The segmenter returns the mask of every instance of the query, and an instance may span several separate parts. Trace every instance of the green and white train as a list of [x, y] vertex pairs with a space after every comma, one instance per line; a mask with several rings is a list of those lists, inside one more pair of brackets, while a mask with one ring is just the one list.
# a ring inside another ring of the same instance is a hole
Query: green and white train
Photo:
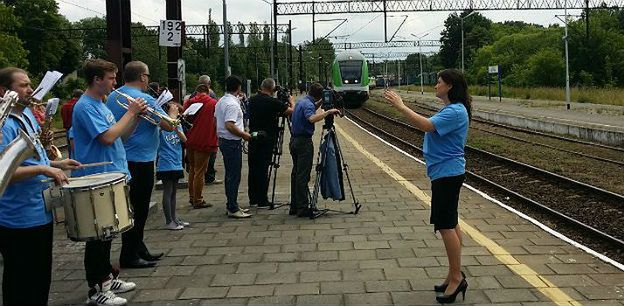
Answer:
[[368, 65], [366, 59], [360, 52], [353, 50], [346, 50], [337, 55], [332, 65], [332, 80], [335, 91], [341, 94], [344, 99], [345, 106], [349, 108], [356, 108], [361, 107], [364, 102], [369, 99], [369, 80]]

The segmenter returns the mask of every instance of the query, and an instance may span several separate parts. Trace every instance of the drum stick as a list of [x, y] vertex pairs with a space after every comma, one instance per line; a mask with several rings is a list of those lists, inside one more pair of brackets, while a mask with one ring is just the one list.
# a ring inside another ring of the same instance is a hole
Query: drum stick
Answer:
[[[92, 179], [92, 177], [72, 177], [68, 178], [68, 181], [76, 181]], [[49, 179], [41, 180], [42, 183], [49, 183], [54, 181], [54, 179], [50, 178]]]
[[100, 162], [85, 164], [83, 164], [79, 167], [77, 167], [81, 169], [85, 168], [101, 166], [104, 166], [113, 164], [113, 162], [109, 161], [105, 162]]

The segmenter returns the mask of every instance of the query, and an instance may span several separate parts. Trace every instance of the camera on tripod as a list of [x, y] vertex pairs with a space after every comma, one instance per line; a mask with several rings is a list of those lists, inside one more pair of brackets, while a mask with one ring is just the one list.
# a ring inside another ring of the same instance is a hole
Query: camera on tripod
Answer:
[[290, 105], [290, 98], [291, 94], [289, 90], [288, 89], [281, 86], [276, 86], [275, 89], [275, 93], [276, 91], [278, 101], [284, 105], [285, 107], [289, 107]]
[[344, 108], [343, 98], [341, 94], [332, 89], [325, 89], [327, 90], [323, 90], [323, 102], [321, 106], [323, 110], [328, 110], [334, 108], [340, 109]]

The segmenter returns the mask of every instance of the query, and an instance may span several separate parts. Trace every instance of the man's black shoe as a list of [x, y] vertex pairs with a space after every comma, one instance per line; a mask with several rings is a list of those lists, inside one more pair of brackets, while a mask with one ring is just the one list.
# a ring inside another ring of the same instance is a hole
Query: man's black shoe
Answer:
[[129, 263], [124, 263], [120, 262], [121, 269], [122, 268], [138, 269], [141, 268], [150, 268], [156, 266], [157, 262], [147, 261], [143, 259], [139, 258]]
[[271, 204], [269, 203], [260, 203], [256, 206], [259, 208], [266, 208], [266, 209], [270, 208]]
[[152, 254], [148, 252], [139, 255], [140, 258], [146, 261], [157, 261], [161, 259], [164, 255], [164, 253], [162, 252], [154, 254]]

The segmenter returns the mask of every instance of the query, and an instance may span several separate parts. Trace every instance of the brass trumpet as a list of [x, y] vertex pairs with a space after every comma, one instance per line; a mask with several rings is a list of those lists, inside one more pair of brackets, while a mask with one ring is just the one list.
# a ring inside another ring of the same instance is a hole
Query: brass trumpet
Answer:
[[[156, 109], [148, 105], [146, 112], [148, 114], [142, 114], [138, 116], [157, 126], [159, 125], [159, 122], [152, 117], [158, 117], [159, 119], [168, 123], [174, 127], [178, 126], [180, 124], [180, 120], [171, 118], [156, 111]], [[118, 104], [124, 109], [128, 110], [128, 104], [123, 102], [119, 100], [119, 96], [124, 97], [128, 102], [134, 103], [136, 100], [132, 97], [116, 89], [113, 90], [119, 95], [115, 99]]]

